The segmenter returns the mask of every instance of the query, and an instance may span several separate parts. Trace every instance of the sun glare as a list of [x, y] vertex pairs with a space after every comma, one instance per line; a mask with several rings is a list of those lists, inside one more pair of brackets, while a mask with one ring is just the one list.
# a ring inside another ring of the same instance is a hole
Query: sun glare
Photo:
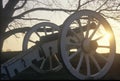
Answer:
[[[98, 45], [98, 47], [96, 51], [99, 53], [109, 53], [110, 52], [110, 48], [105, 48], [110, 46], [110, 42], [111, 38], [112, 38], [110, 33], [109, 32], [105, 32], [103, 33], [102, 34], [101, 39], [97, 41]], [[99, 46], [103, 46], [104, 47], [99, 47]]]
[[105, 33], [103, 39], [108, 40], [112, 37], [110, 35], [109, 33]]

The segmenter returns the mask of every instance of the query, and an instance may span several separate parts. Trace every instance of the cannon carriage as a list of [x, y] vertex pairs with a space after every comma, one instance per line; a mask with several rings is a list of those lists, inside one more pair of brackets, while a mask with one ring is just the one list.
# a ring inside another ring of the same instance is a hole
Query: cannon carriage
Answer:
[[[27, 32], [24, 38], [22, 48], [23, 48], [23, 52], [18, 56], [11, 59], [5, 63], [1, 65], [1, 72], [6, 75], [10, 78], [16, 75], [20, 72], [24, 70], [28, 67], [31, 67], [36, 71], [40, 73], [45, 73], [51, 71], [58, 71], [64, 66], [72, 75], [81, 80], [92, 79], [99, 79], [103, 77], [109, 70], [114, 60], [115, 50], [115, 40], [113, 32], [110, 25], [109, 24], [103, 16], [102, 16], [98, 13], [94, 11], [88, 10], [82, 10], [75, 13], [74, 13], [67, 18], [61, 26], [57, 26], [56, 24], [49, 22], [45, 22], [39, 23], [35, 25], [30, 29]], [[110, 38], [105, 39], [106, 34], [110, 36]]]

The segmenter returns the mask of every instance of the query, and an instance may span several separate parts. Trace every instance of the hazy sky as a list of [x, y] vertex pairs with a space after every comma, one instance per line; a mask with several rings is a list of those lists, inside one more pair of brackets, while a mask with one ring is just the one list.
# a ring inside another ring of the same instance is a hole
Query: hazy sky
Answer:
[[[30, 14], [29, 14], [32, 18], [32, 16], [43, 19], [49, 19], [50, 21], [51, 22], [52, 22], [58, 25], [61, 25], [65, 20], [68, 16], [68, 14], [63, 12], [55, 12], [41, 11], [36, 11], [38, 12], [34, 12]], [[16, 36], [19, 36], [19, 38], [15, 38], [15, 37], [14, 35], [9, 38], [5, 40], [3, 48], [4, 51], [12, 50], [10, 51], [17, 51], [22, 49], [22, 44], [24, 35], [22, 34], [20, 34]], [[119, 22], [112, 20], [109, 19], [108, 21], [111, 25], [115, 35], [116, 43], [116, 52], [119, 53], [120, 53], [120, 22]], [[71, 4], [67, 4], [67, 0], [64, 0], [59, 2], [62, 2], [58, 4], [57, 3], [58, 7], [65, 8], [69, 8], [68, 6]], [[24, 25], [26, 26], [30, 26], [30, 27], [34, 25], [35, 24], [39, 23], [41, 21], [31, 21], [33, 22], [27, 21], [22, 21], [20, 22], [25, 22]], [[70, 7], [74, 9], [76, 4], [75, 1], [76, 0], [70, 0], [71, 3], [73, 3], [72, 7]], [[62, 5], [62, 6], [60, 5], [61, 3]], [[18, 13], [19, 12], [15, 13], [18, 14]], [[93, 6], [92, 4], [91, 6]], [[53, 5], [52, 7], [54, 7]]]

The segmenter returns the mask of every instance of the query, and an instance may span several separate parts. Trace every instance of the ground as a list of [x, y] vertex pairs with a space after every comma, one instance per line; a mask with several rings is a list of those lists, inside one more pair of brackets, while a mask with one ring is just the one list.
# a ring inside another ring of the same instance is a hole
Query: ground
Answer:
[[[31, 68], [29, 68], [24, 71], [20, 73], [16, 76], [11, 79], [14, 80], [78, 80], [73, 76], [63, 67], [60, 71], [56, 72], [51, 72], [43, 74], [38, 73], [36, 72]], [[105, 75], [106, 76], [101, 79], [103, 80], [120, 80], [120, 54], [116, 54], [115, 57], [114, 62], [111, 68], [107, 74]], [[15, 54], [10, 55], [12, 54], [7, 55], [7, 53], [5, 56], [5, 54], [1, 57], [5, 57], [3, 58], [5, 59], [1, 58], [1, 63], [9, 58], [14, 56]]]

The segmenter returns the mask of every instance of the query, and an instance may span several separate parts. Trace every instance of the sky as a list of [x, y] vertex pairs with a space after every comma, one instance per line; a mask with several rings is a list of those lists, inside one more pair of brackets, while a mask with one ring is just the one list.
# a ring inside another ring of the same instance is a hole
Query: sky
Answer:
[[[62, 24], [69, 15], [67, 13], [61, 12], [55, 12], [37, 11], [38, 12], [34, 12], [30, 14], [29, 14], [32, 18], [32, 16], [35, 17], [43, 19], [49, 19], [50, 21], [51, 22], [57, 24], [58, 26]], [[25, 34], [18, 33], [20, 34], [15, 34], [20, 37], [18, 38], [16, 38], [15, 35], [14, 35], [10, 36], [9, 38], [5, 40], [3, 47], [3, 51], [17, 51], [22, 50], [22, 46], [23, 40]], [[120, 55], [120, 22], [110, 19], [106, 20], [109, 22], [111, 26], [115, 36], [116, 44], [116, 53], [119, 53]], [[25, 22], [24, 24], [25, 26], [29, 26], [31, 27], [36, 24], [42, 22], [40, 21], [31, 21], [33, 22], [29, 21], [22, 21], [20, 22]], [[62, 2], [61, 0], [62, 5], [63, 5], [62, 7], [65, 8], [67, 7], [65, 6], [69, 6], [65, 0]], [[73, 4], [73, 0], [69, 0], [72, 2]], [[75, 5], [72, 5], [73, 9]], [[56, 4], [60, 6], [57, 7], [61, 7], [59, 4]], [[17, 15], [19, 12], [16, 12]], [[52, 7], [55, 6], [54, 4]], [[84, 0], [83, 1], [84, 3]]]

